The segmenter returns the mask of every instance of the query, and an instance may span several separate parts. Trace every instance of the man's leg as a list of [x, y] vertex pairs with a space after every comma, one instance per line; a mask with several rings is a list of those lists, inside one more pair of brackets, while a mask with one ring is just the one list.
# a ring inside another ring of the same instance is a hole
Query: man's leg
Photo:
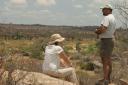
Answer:
[[111, 58], [113, 49], [114, 47], [114, 43], [112, 39], [101, 39], [101, 43], [100, 54], [103, 65], [104, 78], [103, 81], [106, 81], [110, 83], [110, 78], [112, 70], [112, 62]]
[[112, 70], [112, 66], [111, 57], [102, 57], [103, 68], [104, 74], [104, 80], [108, 80], [110, 83], [110, 78]]

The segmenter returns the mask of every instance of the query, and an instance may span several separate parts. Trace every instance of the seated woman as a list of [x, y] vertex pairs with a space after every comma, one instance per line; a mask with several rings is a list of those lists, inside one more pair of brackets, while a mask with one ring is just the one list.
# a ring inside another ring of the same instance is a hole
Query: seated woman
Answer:
[[75, 70], [72, 66], [72, 65], [69, 59], [68, 58], [68, 57], [65, 53], [62, 47], [61, 46], [62, 42], [66, 39], [64, 38], [59, 34], [53, 34], [51, 37], [50, 41], [48, 45], [47, 47], [46, 45], [45, 54], [43, 66], [43, 72], [46, 74], [56, 77], [60, 78], [64, 77], [62, 78], [67, 78], [67, 77], [69, 78], [71, 82], [76, 83], [74, 84], [79, 85], [79, 83], [76, 75]]

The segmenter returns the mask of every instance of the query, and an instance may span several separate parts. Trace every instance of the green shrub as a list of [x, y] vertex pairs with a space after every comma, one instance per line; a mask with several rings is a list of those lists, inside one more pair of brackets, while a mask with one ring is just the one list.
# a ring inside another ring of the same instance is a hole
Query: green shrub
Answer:
[[87, 54], [91, 54], [95, 52], [97, 48], [96, 49], [96, 45], [89, 45], [86, 50], [86, 51]]
[[68, 51], [73, 50], [72, 46], [66, 46], [65, 45], [64, 50], [67, 54], [71, 53]]
[[81, 54], [86, 55], [92, 55], [97, 53], [99, 48], [99, 44], [97, 43], [95, 44], [91, 44], [87, 46], [86, 45], [86, 49], [85, 47], [81, 52]]
[[6, 46], [5, 43], [6, 42], [0, 42], [0, 56], [2, 56], [6, 55], [6, 47], [4, 46]]
[[14, 36], [13, 35], [14, 39], [19, 40], [25, 38], [23, 33], [19, 32], [16, 32]]
[[84, 62], [80, 64], [80, 68], [84, 70], [86, 70], [93, 71], [94, 69], [94, 64], [90, 62], [84, 63]]
[[45, 48], [47, 44], [46, 41], [45, 41], [42, 39], [37, 39], [39, 40], [34, 40], [34, 43], [33, 44], [30, 48], [30, 52], [32, 57], [35, 58], [39, 59], [43, 59], [44, 55]]
[[72, 54], [72, 55], [71, 59], [74, 60], [81, 60], [79, 59], [83, 56], [79, 53], [76, 53]]
[[12, 49], [8, 47], [7, 46], [6, 42], [5, 41], [1, 41], [0, 44], [0, 56], [6, 56], [12, 53]]

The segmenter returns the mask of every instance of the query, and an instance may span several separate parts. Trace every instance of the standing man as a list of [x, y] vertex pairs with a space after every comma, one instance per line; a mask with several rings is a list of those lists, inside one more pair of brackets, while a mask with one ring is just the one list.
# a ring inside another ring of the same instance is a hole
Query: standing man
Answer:
[[113, 9], [111, 5], [105, 5], [102, 9], [101, 7], [104, 17], [104, 18], [101, 23], [101, 25], [98, 29], [97, 28], [95, 32], [99, 37], [101, 41], [100, 54], [103, 66], [104, 75], [104, 79], [100, 80], [95, 84], [98, 85], [102, 85], [100, 84], [104, 85], [108, 85], [110, 82], [110, 78], [112, 70], [112, 62], [111, 58], [113, 49], [114, 47], [114, 43], [113, 41], [114, 35], [116, 28], [115, 18], [113, 14], [112, 13]]

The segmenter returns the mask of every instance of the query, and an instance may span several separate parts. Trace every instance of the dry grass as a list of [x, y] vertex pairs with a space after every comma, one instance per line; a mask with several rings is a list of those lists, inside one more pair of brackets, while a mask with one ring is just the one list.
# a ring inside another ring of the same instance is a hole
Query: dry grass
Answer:
[[[95, 81], [99, 78], [103, 76], [103, 74], [101, 73], [96, 73], [95, 75], [94, 71], [90, 72], [91, 71], [87, 72], [85, 69], [81, 69], [80, 66], [80, 62], [85, 62], [86, 58], [89, 58], [95, 55], [96, 56], [96, 60], [98, 60], [100, 59], [98, 55], [94, 53], [96, 53], [97, 49], [91, 49], [94, 48], [97, 41], [93, 40], [86, 40], [80, 41], [80, 46], [81, 50], [79, 54], [76, 50], [76, 45], [77, 41], [73, 40], [75, 41], [66, 41], [64, 44], [64, 48], [67, 53], [69, 53], [69, 57], [70, 55], [72, 57], [72, 61], [74, 66], [77, 70], [77, 73], [80, 80], [81, 85], [94, 85]], [[32, 58], [30, 54], [28, 58], [28, 56], [23, 56], [21, 52], [18, 51], [26, 51], [34, 49], [39, 47], [39, 46], [35, 44], [42, 44], [39, 42], [40, 43], [34, 42], [39, 40], [37, 39], [34, 40], [1, 40], [1, 44], [0, 51], [4, 52], [5, 50], [5, 54], [9, 55], [9, 54], [8, 50], [11, 49], [14, 51], [11, 55], [12, 55], [13, 59], [17, 59], [12, 61], [15, 61], [15, 64], [16, 68], [29, 71], [41, 72], [42, 70], [42, 65], [43, 61], [36, 58], [39, 56]], [[128, 76], [125, 74], [128, 74], [128, 70], [127, 67], [128, 63], [127, 59], [128, 61], [127, 55], [128, 57], [128, 47], [126, 42], [123, 42], [126, 40], [119, 37], [117, 42], [116, 43], [114, 53], [116, 59], [113, 59], [113, 67], [112, 80], [117, 83], [118, 83], [119, 79], [123, 78], [128, 79]], [[30, 51], [34, 53], [33, 51], [37, 52], [38, 51], [43, 51], [41, 50], [37, 49], [32, 51]], [[43, 57], [43, 55], [40, 56]], [[120, 35], [121, 37], [121, 34]]]

